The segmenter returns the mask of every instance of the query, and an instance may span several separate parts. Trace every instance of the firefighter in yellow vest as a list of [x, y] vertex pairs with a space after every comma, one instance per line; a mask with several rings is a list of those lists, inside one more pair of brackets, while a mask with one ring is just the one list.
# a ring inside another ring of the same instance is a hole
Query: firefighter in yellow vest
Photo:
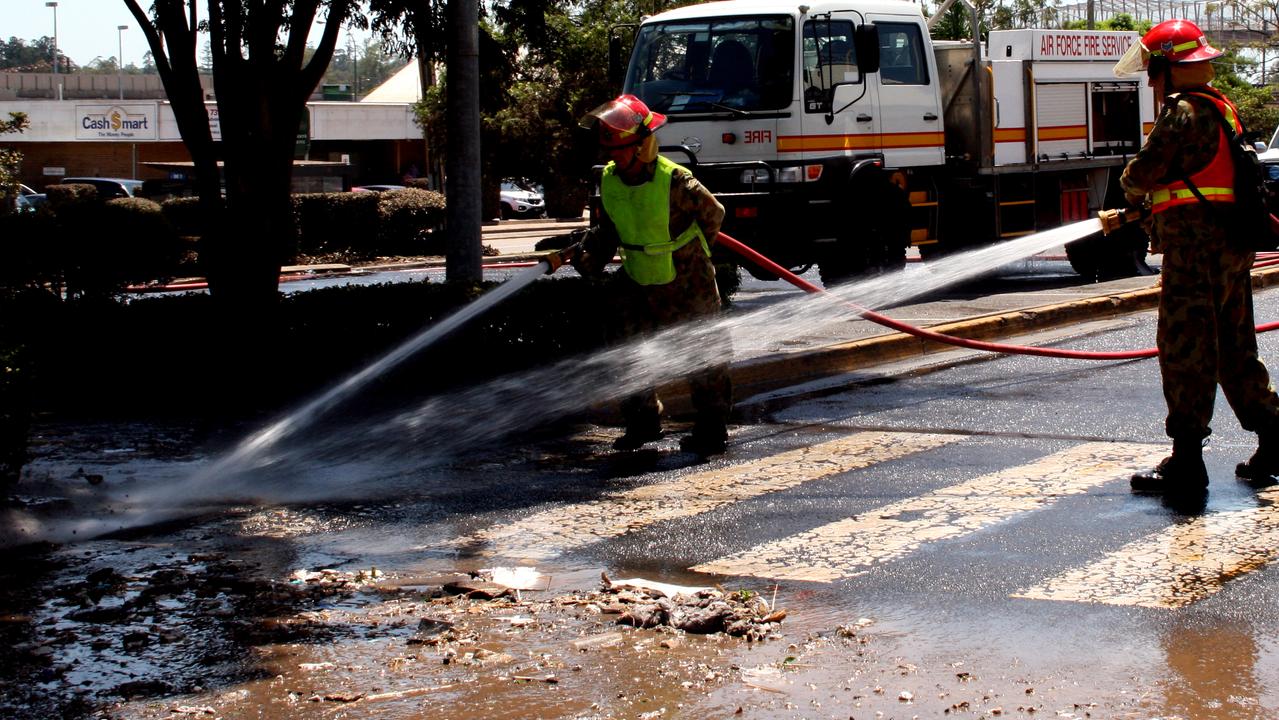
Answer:
[[1253, 314], [1250, 270], [1255, 258], [1248, 240], [1229, 229], [1234, 199], [1234, 167], [1222, 119], [1239, 129], [1238, 111], [1224, 95], [1208, 84], [1215, 76], [1209, 61], [1222, 55], [1192, 22], [1172, 19], [1154, 26], [1114, 69], [1121, 76], [1145, 70], [1157, 98], [1163, 98], [1161, 111], [1145, 144], [1124, 169], [1120, 182], [1130, 204], [1148, 203], [1151, 211], [1152, 252], [1163, 252], [1157, 343], [1164, 396], [1169, 409], [1164, 428], [1173, 441], [1172, 454], [1150, 471], [1132, 476], [1131, 487], [1137, 492], [1204, 492], [1209, 481], [1201, 450], [1208, 437], [1218, 383], [1243, 428], [1259, 434], [1258, 451], [1236, 469], [1239, 476], [1256, 484], [1269, 484], [1279, 472], [1279, 401], [1258, 353]]
[[[667, 119], [631, 95], [623, 95], [591, 111], [582, 125], [594, 130], [609, 159], [600, 183], [602, 213], [572, 264], [585, 276], [600, 276], [615, 253], [620, 252], [623, 267], [611, 279], [619, 323], [610, 330], [615, 342], [682, 322], [718, 314], [721, 304], [710, 254], [724, 216], [724, 207], [686, 169], [658, 154], [655, 132]], [[699, 362], [689, 378], [695, 417], [692, 432], [680, 440], [681, 449], [704, 457], [724, 453], [732, 401], [727, 363], [731, 348], [725, 332], [713, 331], [698, 353], [711, 352], [711, 362]], [[614, 449], [628, 452], [660, 438], [662, 404], [652, 388], [623, 402], [625, 433], [614, 442]]]

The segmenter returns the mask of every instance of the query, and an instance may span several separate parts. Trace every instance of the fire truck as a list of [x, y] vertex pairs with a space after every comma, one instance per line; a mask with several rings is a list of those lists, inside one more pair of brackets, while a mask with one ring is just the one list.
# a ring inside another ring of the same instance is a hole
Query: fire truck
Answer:
[[[636, 29], [622, 88], [670, 119], [657, 133], [662, 154], [690, 169], [727, 207], [724, 230], [786, 267], [800, 270], [816, 263], [824, 283], [901, 267], [911, 244], [925, 257], [1036, 232], [1093, 216], [1100, 208], [1123, 206], [1117, 176], [1153, 126], [1153, 93], [1138, 80], [1115, 78], [1111, 67], [1139, 37], [1134, 32], [1025, 29], [989, 32], [988, 41], [934, 41], [919, 6], [898, 0], [856, 0], [795, 4], [773, 0], [727, 0], [682, 7], [644, 19]], [[1126, 236], [1089, 237], [1066, 246], [1073, 269], [1086, 276], [1134, 274], [1145, 270], [1146, 239], [1133, 227]]]

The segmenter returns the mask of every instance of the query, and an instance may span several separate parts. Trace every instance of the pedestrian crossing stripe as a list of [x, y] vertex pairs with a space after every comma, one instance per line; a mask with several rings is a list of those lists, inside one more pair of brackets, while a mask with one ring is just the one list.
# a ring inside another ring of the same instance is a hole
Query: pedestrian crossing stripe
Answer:
[[1227, 581], [1262, 567], [1279, 557], [1276, 539], [1279, 534], [1279, 487], [1258, 492], [1259, 506], [1211, 513], [1177, 523], [1156, 534], [1137, 540], [1085, 567], [1074, 569], [1034, 587], [1014, 593], [1012, 597], [1039, 600], [1069, 601], [1155, 608], [1178, 608], [1202, 599], [1220, 590]]
[[831, 582], [865, 573], [868, 567], [899, 559], [929, 542], [959, 538], [1021, 514], [1044, 508], [1062, 497], [1084, 493], [1093, 487], [1122, 478], [1157, 461], [1167, 450], [1159, 445], [1096, 442], [1081, 444], [1022, 466], [1005, 469], [923, 495], [906, 499], [848, 518], [692, 567], [694, 571], [726, 575], [819, 582]]
[[546, 560], [578, 547], [632, 532], [657, 523], [699, 515], [733, 503], [792, 488], [813, 481], [944, 446], [963, 439], [963, 435], [878, 431], [860, 433], [747, 462], [684, 475], [673, 480], [610, 494], [601, 499], [555, 507], [499, 527], [489, 528], [455, 542], [477, 554], [528, 560]]

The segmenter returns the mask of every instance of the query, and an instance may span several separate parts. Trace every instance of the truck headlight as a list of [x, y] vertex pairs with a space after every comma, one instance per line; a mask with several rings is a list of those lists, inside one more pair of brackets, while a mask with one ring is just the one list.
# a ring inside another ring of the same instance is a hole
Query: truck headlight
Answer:
[[740, 178], [741, 183], [747, 185], [770, 182], [770, 172], [766, 169], [760, 168], [758, 169], [749, 169], [742, 172]]

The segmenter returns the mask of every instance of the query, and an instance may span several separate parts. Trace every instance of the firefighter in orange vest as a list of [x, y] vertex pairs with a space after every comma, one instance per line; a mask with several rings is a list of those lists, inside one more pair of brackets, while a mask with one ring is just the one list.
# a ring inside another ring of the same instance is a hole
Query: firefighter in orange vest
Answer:
[[[655, 132], [667, 120], [663, 114], [653, 112], [636, 96], [623, 95], [589, 112], [582, 124], [597, 133], [598, 142], [609, 158], [600, 182], [602, 213], [572, 263], [585, 277], [601, 276], [606, 265], [619, 250], [623, 261], [621, 270], [613, 274], [612, 287], [619, 324], [609, 327], [615, 341], [646, 334], [677, 323], [717, 315], [721, 304], [710, 254], [725, 214], [723, 206], [689, 171], [659, 154]], [[696, 416], [691, 434], [681, 439], [680, 449], [705, 457], [725, 453], [728, 421], [732, 403], [727, 361], [731, 348], [726, 332], [712, 329], [688, 350], [692, 402]], [[614, 443], [615, 450], [632, 451], [663, 436], [660, 417], [663, 407], [654, 388], [623, 401], [625, 432]]]
[[1173, 441], [1172, 454], [1150, 471], [1135, 474], [1130, 481], [1135, 492], [1205, 492], [1209, 481], [1201, 450], [1208, 437], [1218, 383], [1243, 428], [1259, 434], [1259, 444], [1254, 456], [1237, 466], [1237, 475], [1256, 484], [1269, 484], [1279, 472], [1279, 401], [1258, 353], [1253, 314], [1250, 270], [1255, 258], [1248, 240], [1230, 231], [1228, 220], [1234, 199], [1234, 167], [1222, 119], [1239, 129], [1238, 111], [1222, 93], [1209, 85], [1215, 74], [1209, 61], [1224, 54], [1210, 45], [1199, 28], [1187, 20], [1172, 20], [1156, 24], [1114, 68], [1120, 77], [1144, 69], [1162, 107], [1148, 139], [1124, 170], [1120, 182], [1130, 204], [1150, 205], [1152, 250], [1163, 255], [1157, 341], [1163, 389], [1168, 411], [1164, 428]]

